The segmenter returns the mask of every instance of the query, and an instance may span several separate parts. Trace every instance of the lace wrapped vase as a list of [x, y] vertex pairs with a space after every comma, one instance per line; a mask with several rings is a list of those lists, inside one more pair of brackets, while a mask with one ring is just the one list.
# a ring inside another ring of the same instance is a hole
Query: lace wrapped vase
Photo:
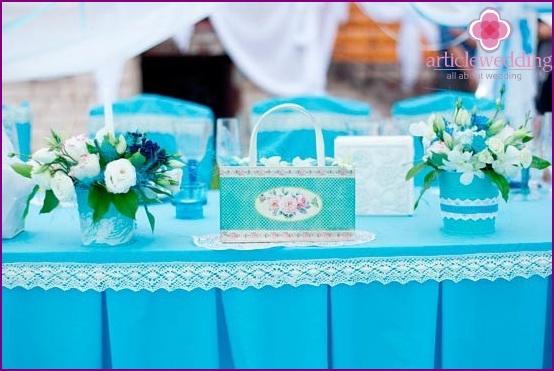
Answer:
[[482, 178], [475, 177], [470, 185], [463, 185], [460, 181], [461, 173], [457, 173], [442, 171], [439, 174], [440, 198], [441, 212], [443, 219], [445, 233], [472, 235], [493, 233], [495, 230], [495, 221], [498, 209], [498, 198], [499, 192], [497, 187], [488, 177]]
[[132, 240], [136, 226], [136, 221], [123, 215], [117, 211], [113, 204], [110, 204], [110, 208], [104, 217], [97, 223], [93, 223], [93, 210], [88, 204], [88, 189], [77, 189], [76, 192], [80, 219], [81, 235], [83, 245], [107, 245], [114, 246], [128, 243]]

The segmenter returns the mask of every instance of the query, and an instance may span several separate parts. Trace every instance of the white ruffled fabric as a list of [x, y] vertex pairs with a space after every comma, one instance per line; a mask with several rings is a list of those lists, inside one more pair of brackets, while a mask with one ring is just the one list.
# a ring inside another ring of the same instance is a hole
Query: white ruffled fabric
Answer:
[[20, 161], [15, 158], [11, 158], [7, 155], [14, 151], [14, 146], [2, 126], [2, 238], [7, 239], [12, 238], [24, 229], [23, 212], [25, 208], [27, 198], [32, 190], [34, 183], [29, 179], [25, 178], [18, 174], [11, 168], [10, 164]]

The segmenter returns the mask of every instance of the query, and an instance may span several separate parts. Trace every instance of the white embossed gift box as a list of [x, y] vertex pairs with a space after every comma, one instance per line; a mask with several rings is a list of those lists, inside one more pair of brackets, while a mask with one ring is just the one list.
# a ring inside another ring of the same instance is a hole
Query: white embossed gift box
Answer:
[[[271, 109], [262, 116], [253, 128], [250, 144], [249, 166], [221, 166], [220, 171], [220, 241], [225, 242], [276, 242], [339, 241], [353, 240], [355, 236], [355, 175], [353, 169], [342, 166], [326, 166], [324, 154], [324, 144], [321, 129], [312, 116], [300, 106], [293, 104], [282, 104]], [[258, 166], [257, 157], [257, 133], [266, 116], [276, 111], [285, 109], [299, 111], [314, 124], [316, 140], [317, 166], [288, 166], [282, 167]]]
[[413, 195], [414, 191], [413, 180], [405, 181], [405, 175], [413, 163], [413, 140], [411, 136], [343, 136], [335, 139], [335, 155], [337, 159], [350, 159], [356, 172], [356, 215], [413, 215]]

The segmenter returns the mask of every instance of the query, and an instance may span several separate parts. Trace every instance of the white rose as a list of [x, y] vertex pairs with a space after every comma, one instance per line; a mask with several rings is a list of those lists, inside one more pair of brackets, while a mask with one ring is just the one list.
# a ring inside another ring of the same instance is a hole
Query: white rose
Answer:
[[51, 185], [52, 175], [49, 167], [44, 169], [38, 162], [32, 161], [30, 162], [33, 167], [31, 173], [31, 177], [34, 182], [41, 188], [45, 190], [51, 190]]
[[165, 176], [171, 181], [176, 182], [176, 184], [171, 185], [169, 181], [167, 182], [168, 184], [164, 186], [173, 194], [179, 191], [183, 173], [182, 169], [178, 168], [164, 172]]
[[71, 200], [74, 198], [75, 190], [74, 185], [72, 179], [68, 175], [61, 171], [57, 171], [52, 178], [51, 184], [51, 188], [54, 194], [58, 200], [62, 202]]
[[521, 163], [524, 168], [528, 168], [531, 164], [532, 160], [532, 155], [531, 151], [527, 148], [523, 148], [520, 152], [519, 154]]
[[136, 185], [136, 170], [130, 161], [126, 159], [119, 159], [107, 164], [104, 175], [107, 191], [115, 194], [122, 193], [127, 193], [131, 187]]
[[49, 164], [53, 162], [57, 157], [55, 153], [51, 151], [47, 148], [41, 148], [32, 155], [32, 159], [37, 162], [43, 164]]
[[491, 137], [487, 142], [488, 145], [491, 151], [496, 154], [503, 153], [504, 151], [504, 143], [499, 139], [495, 137]]
[[73, 166], [70, 170], [69, 175], [81, 181], [85, 179], [91, 179], [95, 177], [100, 173], [100, 169], [99, 156], [96, 154], [86, 154], [81, 156], [77, 165]]
[[464, 109], [460, 109], [457, 115], [456, 114], [455, 123], [459, 126], [466, 127], [470, 125], [471, 120], [471, 116], [469, 112], [468, 111]]
[[127, 148], [127, 144], [125, 139], [123, 135], [119, 135], [118, 139], [115, 149], [116, 147], [116, 152], [120, 155], [121, 155], [125, 152]]
[[63, 148], [66, 153], [75, 161], [79, 161], [79, 160], [82, 155], [89, 154], [86, 146], [87, 142], [87, 137], [84, 135], [80, 135], [67, 139], [63, 144]]
[[482, 162], [483, 163], [488, 164], [492, 163], [494, 159], [493, 159], [492, 155], [489, 151], [485, 149], [478, 154], [478, 161]]

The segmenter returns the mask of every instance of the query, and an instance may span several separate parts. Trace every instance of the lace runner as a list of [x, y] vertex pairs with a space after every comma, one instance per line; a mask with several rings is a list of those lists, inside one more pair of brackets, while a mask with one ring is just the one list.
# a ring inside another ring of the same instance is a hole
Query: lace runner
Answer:
[[517, 277], [528, 278], [535, 275], [546, 277], [552, 274], [552, 251], [522, 252], [412, 257], [382, 257], [339, 259], [233, 262], [170, 262], [94, 264], [82, 263], [2, 263], [2, 286], [10, 289], [15, 287], [71, 290], [69, 289], [102, 291], [107, 289], [120, 290], [127, 289], [135, 291], [143, 290], [154, 291], [162, 289], [170, 291], [219, 288], [223, 290], [233, 288], [245, 289], [250, 287], [259, 288], [267, 286], [273, 287], [310, 285], [315, 286], [380, 282], [384, 284], [394, 282], [400, 283], [450, 280], [456, 282], [466, 279], [474, 281], [503, 279], [510, 280]]
[[311, 246], [322, 247], [345, 246], [356, 245], [370, 242], [374, 240], [376, 236], [372, 233], [364, 231], [356, 231], [354, 240], [346, 241], [333, 241], [329, 242], [323, 241], [306, 241], [300, 242], [252, 243], [223, 243], [220, 241], [219, 234], [214, 234], [199, 236], [193, 236], [193, 241], [196, 246], [214, 250], [255, 250], [272, 248], [277, 247], [304, 247]]

